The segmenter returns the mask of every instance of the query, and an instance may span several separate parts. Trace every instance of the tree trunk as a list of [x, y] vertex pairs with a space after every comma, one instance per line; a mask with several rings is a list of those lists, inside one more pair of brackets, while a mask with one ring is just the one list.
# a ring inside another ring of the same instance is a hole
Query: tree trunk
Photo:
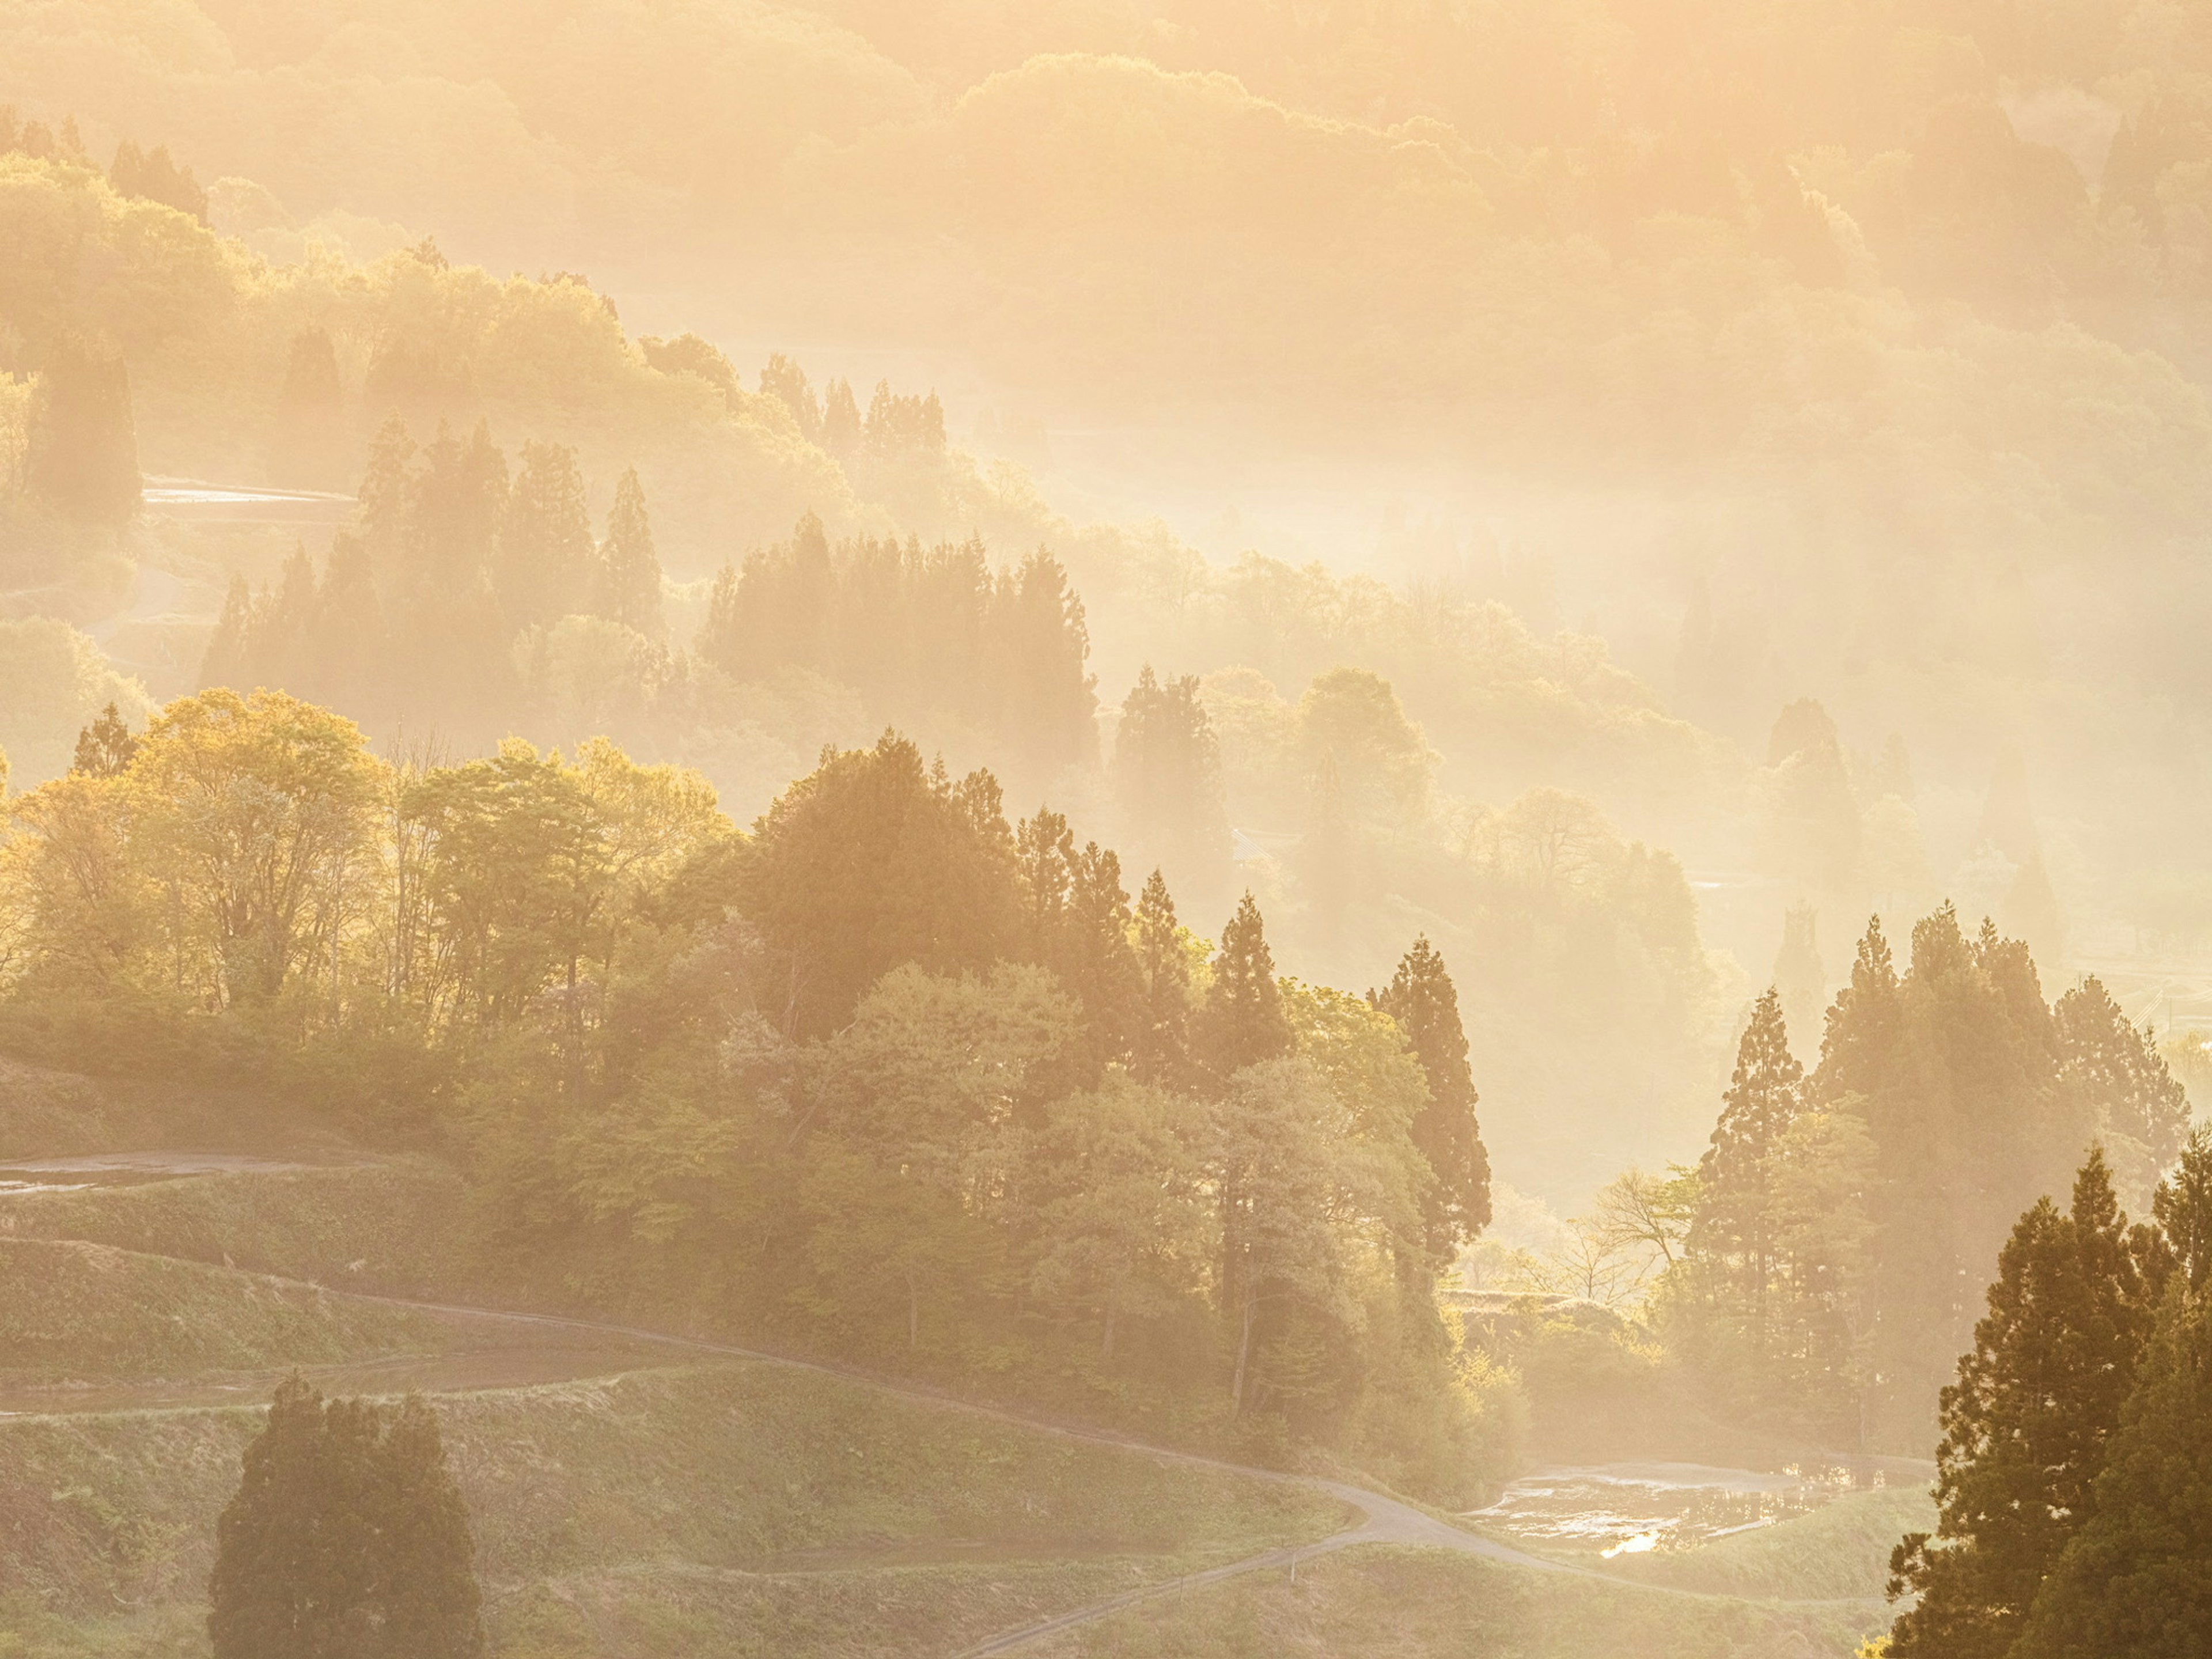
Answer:
[[1240, 1336], [1232, 1386], [1232, 1401], [1236, 1414], [1241, 1415], [1243, 1407], [1247, 1368], [1251, 1338], [1255, 1316], [1255, 1298], [1248, 1288], [1243, 1304]]

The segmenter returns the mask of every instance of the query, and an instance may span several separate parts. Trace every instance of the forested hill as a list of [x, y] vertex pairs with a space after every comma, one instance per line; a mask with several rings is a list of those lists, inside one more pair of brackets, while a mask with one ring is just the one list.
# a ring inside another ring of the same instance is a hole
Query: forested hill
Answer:
[[477, 760], [398, 766], [374, 757], [349, 721], [279, 693], [214, 690], [169, 705], [141, 736], [116, 726], [88, 734], [79, 769], [13, 801], [0, 895], [0, 1044], [12, 1053], [276, 1096], [298, 1120], [385, 1146], [436, 1148], [469, 1170], [480, 1225], [523, 1293], [736, 1331], [1027, 1396], [1222, 1444], [1334, 1446], [1439, 1498], [1472, 1498], [1511, 1455], [1502, 1379], [1455, 1358], [1433, 1297], [1437, 1279], [1489, 1214], [1489, 1174], [1452, 982], [1424, 941], [1372, 1000], [1279, 978], [1249, 895], [1209, 946], [1184, 927], [1161, 878], [1136, 879], [1050, 811], [1009, 825], [990, 774], [951, 777], [899, 738], [832, 757], [741, 833], [697, 776], [589, 744], [569, 761], [514, 741]]

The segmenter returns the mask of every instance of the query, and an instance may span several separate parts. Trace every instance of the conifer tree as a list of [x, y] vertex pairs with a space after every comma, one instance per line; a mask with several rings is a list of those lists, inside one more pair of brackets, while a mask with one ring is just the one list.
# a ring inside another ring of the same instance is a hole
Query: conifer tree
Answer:
[[437, 1418], [420, 1397], [411, 1395], [387, 1416], [381, 1445], [380, 1495], [386, 1510], [378, 1565], [382, 1615], [380, 1634], [388, 1659], [477, 1659], [484, 1648], [474, 1544], [466, 1504], [447, 1466]]
[[1091, 842], [1074, 858], [1071, 868], [1060, 978], [1083, 1006], [1094, 1062], [1130, 1060], [1146, 1012], [1146, 984], [1130, 935], [1133, 919], [1116, 854]]
[[2179, 1275], [2186, 1279], [2192, 1291], [2203, 1291], [2212, 1283], [2212, 1128], [2200, 1127], [2192, 1133], [2184, 1147], [2178, 1165], [2160, 1185], [2153, 1200], [2154, 1218]]
[[1398, 965], [1389, 984], [1373, 1001], [1402, 1029], [1421, 1065], [1430, 1096], [1412, 1122], [1410, 1134], [1437, 1179], [1426, 1206], [1431, 1252], [1438, 1260], [1448, 1260], [1459, 1244], [1477, 1235], [1491, 1220], [1490, 1169], [1476, 1115], [1477, 1097], [1454, 984], [1440, 956], [1424, 936], [1418, 939]]
[[508, 628], [517, 630], [533, 624], [549, 623], [580, 611], [590, 602], [596, 551], [592, 533], [585, 482], [574, 450], [565, 446], [532, 441], [525, 443], [501, 530], [495, 584]]
[[1123, 703], [1113, 760], [1116, 792], [1134, 836], [1187, 890], [1214, 890], [1229, 872], [1231, 845], [1218, 744], [1198, 693], [1196, 677], [1186, 676], [1162, 684], [1147, 664]]
[[127, 769], [138, 744], [114, 702], [110, 702], [98, 718], [80, 731], [70, 771], [84, 775], [102, 778], [118, 776]]
[[251, 588], [243, 574], [234, 574], [227, 591], [224, 605], [204, 654], [199, 679], [200, 688], [225, 687], [242, 692], [254, 689], [252, 672], [256, 647], [256, 608]]
[[50, 349], [34, 385], [30, 405], [24, 463], [25, 478], [32, 491], [65, 517], [104, 526], [125, 524], [137, 512], [142, 491], [129, 374], [120, 353], [97, 349], [75, 338], [62, 338]]
[[1291, 1033], [1284, 1012], [1262, 919], [1253, 896], [1248, 890], [1224, 930], [1201, 1019], [1199, 1050], [1204, 1063], [1215, 1077], [1224, 1079], [1244, 1067], [1284, 1056], [1291, 1046]]
[[645, 515], [645, 486], [638, 482], [636, 467], [631, 467], [615, 485], [615, 505], [607, 514], [607, 539], [599, 550], [599, 615], [655, 641], [668, 630], [660, 609], [660, 555], [653, 550], [653, 521]]
[[2098, 978], [2093, 975], [2060, 998], [2053, 1012], [2060, 1052], [2060, 1075], [2072, 1095], [2070, 1104], [2075, 1120], [2093, 1130], [2106, 1146], [2118, 1179], [2138, 1202], [2155, 1188], [2161, 1173], [2179, 1152], [2188, 1132], [2188, 1104], [2185, 1089], [2172, 1075], [2148, 1034], [2130, 1024]]
[[280, 482], [316, 488], [337, 488], [343, 479], [345, 442], [343, 395], [334, 343], [327, 330], [313, 325], [295, 334], [278, 400], [271, 452], [271, 470]]
[[2068, 1543], [2034, 1601], [2025, 1631], [2009, 1659], [2200, 1659], [2212, 1642], [2212, 1301], [2178, 1274], [2169, 1283], [2131, 1395], [2095, 1486], [2094, 1511]]
[[1708, 1149], [1699, 1162], [1698, 1203], [1688, 1239], [1691, 1253], [1705, 1260], [1732, 1306], [1730, 1310], [1747, 1323], [1754, 1354], [1766, 1354], [1776, 1261], [1775, 1183], [1780, 1144], [1803, 1107], [1802, 1070], [1790, 1051], [1778, 992], [1771, 987], [1758, 999], [1740, 1042], [1736, 1065]]
[[364, 1400], [326, 1401], [296, 1373], [278, 1388], [265, 1427], [246, 1450], [242, 1483], [219, 1520], [209, 1626], [216, 1659], [478, 1659], [484, 1646], [473, 1545], [465, 1504], [447, 1470], [435, 1419], [418, 1397], [391, 1408]]
[[2046, 1197], [2024, 1214], [2004, 1248], [1972, 1352], [1960, 1358], [1958, 1382], [1943, 1391], [1936, 1494], [1940, 1514], [1936, 1534], [1911, 1534], [1893, 1554], [1891, 1594], [1917, 1593], [1917, 1604], [1895, 1621], [1889, 1651], [1895, 1659], [2002, 1659], [2013, 1650], [2037, 1592], [2069, 1541], [2096, 1513], [2095, 1481], [2133, 1381], [2152, 1316], [2151, 1287], [2116, 1201], [2101, 1153], [2094, 1151], [2075, 1180], [2070, 1211], [2063, 1215]]
[[1192, 994], [1190, 968], [1173, 901], [1161, 872], [1155, 868], [1143, 886], [1135, 911], [1136, 953], [1142, 981], [1142, 1000], [1133, 1038], [1132, 1066], [1140, 1080], [1160, 1088], [1183, 1088], [1191, 1081], [1190, 1024]]

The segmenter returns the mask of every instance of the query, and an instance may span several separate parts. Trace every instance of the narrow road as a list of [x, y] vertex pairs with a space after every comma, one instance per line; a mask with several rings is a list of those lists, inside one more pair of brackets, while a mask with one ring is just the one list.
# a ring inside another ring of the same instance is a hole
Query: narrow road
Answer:
[[1370, 1544], [1426, 1547], [1535, 1571], [1596, 1580], [1619, 1587], [1703, 1600], [1706, 1593], [1642, 1583], [1531, 1554], [1462, 1528], [1379, 1492], [1328, 1479], [1285, 1474], [1153, 1444], [1127, 1434], [1064, 1423], [1009, 1408], [980, 1404], [925, 1387], [894, 1382], [856, 1368], [608, 1322], [347, 1292], [358, 1300], [458, 1318], [494, 1321], [663, 1346], [687, 1352], [759, 1362], [856, 1381], [899, 1397], [1070, 1439], [1142, 1453], [1162, 1462], [1230, 1473], [1265, 1482], [1302, 1486], [1326, 1492], [1361, 1513], [1360, 1522], [1309, 1544], [1279, 1547], [1224, 1565], [1133, 1589], [995, 1636], [957, 1656], [970, 1659], [1011, 1652], [1043, 1638], [1149, 1601], [1257, 1571], [1294, 1570], [1295, 1565], [1351, 1547]]

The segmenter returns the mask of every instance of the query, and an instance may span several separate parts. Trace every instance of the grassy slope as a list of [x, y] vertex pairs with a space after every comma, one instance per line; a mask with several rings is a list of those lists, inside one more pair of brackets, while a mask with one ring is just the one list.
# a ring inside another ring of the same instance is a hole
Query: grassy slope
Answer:
[[465, 1259], [465, 1187], [451, 1170], [427, 1159], [332, 1168], [210, 1175], [69, 1192], [38, 1192], [0, 1197], [0, 1232], [23, 1237], [87, 1239], [128, 1249], [300, 1278], [337, 1287], [422, 1296], [453, 1290], [453, 1263]]
[[1285, 1659], [1285, 1656], [1341, 1656], [1346, 1659], [1841, 1659], [1880, 1620], [1871, 1610], [1838, 1607], [1781, 1607], [1721, 1598], [1678, 1595], [1424, 1551], [1361, 1547], [1302, 1567], [1295, 1586], [1282, 1574], [1251, 1575], [1184, 1598], [1167, 1598], [1036, 1645], [1034, 1659]]
[[1892, 1486], [1845, 1496], [1806, 1515], [1769, 1527], [1716, 1540], [1693, 1551], [1623, 1558], [1611, 1565], [1623, 1577], [1692, 1589], [1751, 1597], [1875, 1599], [1882, 1595], [1890, 1552], [1907, 1531], [1931, 1529], [1936, 1517], [1932, 1498], [1925, 1486]]
[[[1302, 1490], [1177, 1466], [891, 1397], [862, 1384], [750, 1364], [447, 1397], [439, 1401], [453, 1458], [477, 1518], [498, 1651], [515, 1655], [899, 1654], [951, 1649], [1003, 1626], [1163, 1573], [1333, 1531], [1344, 1519], [1337, 1504]], [[0, 1633], [14, 1630], [24, 1653], [198, 1651], [193, 1609], [209, 1565], [214, 1517], [235, 1483], [240, 1449], [256, 1425], [252, 1411], [194, 1411], [0, 1419]], [[42, 1626], [26, 1601], [74, 1622]]]
[[198, 1372], [325, 1363], [368, 1355], [436, 1350], [449, 1339], [434, 1321], [407, 1311], [362, 1303], [257, 1275], [88, 1243], [0, 1238], [0, 1374], [51, 1378], [171, 1377]]

